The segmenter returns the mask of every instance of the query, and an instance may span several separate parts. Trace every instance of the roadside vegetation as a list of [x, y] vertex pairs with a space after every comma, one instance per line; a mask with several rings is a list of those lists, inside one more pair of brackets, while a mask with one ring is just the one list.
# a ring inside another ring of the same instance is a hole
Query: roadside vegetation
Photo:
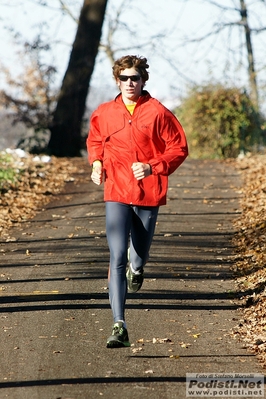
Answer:
[[235, 336], [240, 338], [245, 344], [248, 349], [257, 354], [259, 360], [265, 368], [266, 366], [266, 155], [252, 155], [244, 158], [236, 162], [236, 166], [239, 170], [242, 176], [242, 195], [240, 204], [241, 208], [241, 214], [234, 224], [236, 231], [233, 241], [236, 252], [234, 267], [234, 271], [236, 274], [236, 283], [237, 289], [242, 295], [242, 308], [240, 309], [241, 319], [234, 332]]
[[35, 156], [24, 152], [23, 150], [18, 149], [16, 150], [8, 150], [0, 152], [0, 240], [5, 241], [14, 240], [11, 227], [21, 225], [33, 217], [46, 204], [58, 194], [63, 188], [66, 182], [71, 181], [73, 173], [77, 173], [78, 167], [77, 160], [64, 158], [58, 159], [54, 157], [42, 156]]
[[220, 84], [208, 84], [201, 86], [194, 86], [183, 99], [181, 105], [175, 111], [182, 124], [185, 128], [189, 144], [190, 155], [192, 158], [211, 159], [220, 159], [237, 158], [239, 154], [243, 154], [252, 151], [256, 152], [260, 148], [265, 147], [266, 143], [266, 128], [265, 117], [258, 112], [254, 106], [250, 98], [246, 92], [236, 87], [227, 87]]

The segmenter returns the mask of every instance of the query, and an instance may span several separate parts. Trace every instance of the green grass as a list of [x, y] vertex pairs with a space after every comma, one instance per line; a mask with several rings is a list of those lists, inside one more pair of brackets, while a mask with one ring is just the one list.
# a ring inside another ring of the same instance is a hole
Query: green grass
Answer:
[[19, 173], [18, 169], [14, 164], [14, 160], [12, 156], [3, 152], [1, 153], [0, 151], [0, 192], [6, 191], [9, 187], [15, 185], [18, 179]]

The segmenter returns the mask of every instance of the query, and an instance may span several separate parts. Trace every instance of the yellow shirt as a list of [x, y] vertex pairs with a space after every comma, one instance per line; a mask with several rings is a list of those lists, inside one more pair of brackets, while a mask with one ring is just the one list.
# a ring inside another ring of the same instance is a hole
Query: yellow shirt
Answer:
[[127, 104], [126, 107], [127, 109], [130, 113], [132, 115], [134, 111], [134, 109], [136, 105], [137, 104]]

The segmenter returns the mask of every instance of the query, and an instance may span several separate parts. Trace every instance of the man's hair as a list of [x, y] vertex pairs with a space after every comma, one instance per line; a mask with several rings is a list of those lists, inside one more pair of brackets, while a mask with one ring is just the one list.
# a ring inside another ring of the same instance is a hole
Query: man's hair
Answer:
[[126, 69], [134, 67], [139, 73], [144, 83], [149, 79], [149, 74], [147, 70], [146, 69], [150, 67], [147, 63], [147, 59], [144, 57], [140, 57], [133, 55], [126, 55], [116, 60], [113, 66], [113, 75], [115, 79], [117, 79], [123, 70]]

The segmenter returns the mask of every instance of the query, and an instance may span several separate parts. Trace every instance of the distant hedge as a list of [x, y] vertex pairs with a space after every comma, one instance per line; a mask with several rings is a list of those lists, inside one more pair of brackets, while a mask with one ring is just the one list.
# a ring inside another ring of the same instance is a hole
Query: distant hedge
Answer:
[[263, 132], [261, 126], [260, 118], [254, 108], [251, 101], [246, 93], [237, 88], [227, 88], [221, 85], [207, 85], [193, 88], [182, 102], [181, 106], [174, 111], [183, 125], [187, 135], [191, 157], [196, 158], [216, 158], [220, 159], [237, 157], [240, 152], [249, 150], [255, 145], [262, 144], [263, 138]]

